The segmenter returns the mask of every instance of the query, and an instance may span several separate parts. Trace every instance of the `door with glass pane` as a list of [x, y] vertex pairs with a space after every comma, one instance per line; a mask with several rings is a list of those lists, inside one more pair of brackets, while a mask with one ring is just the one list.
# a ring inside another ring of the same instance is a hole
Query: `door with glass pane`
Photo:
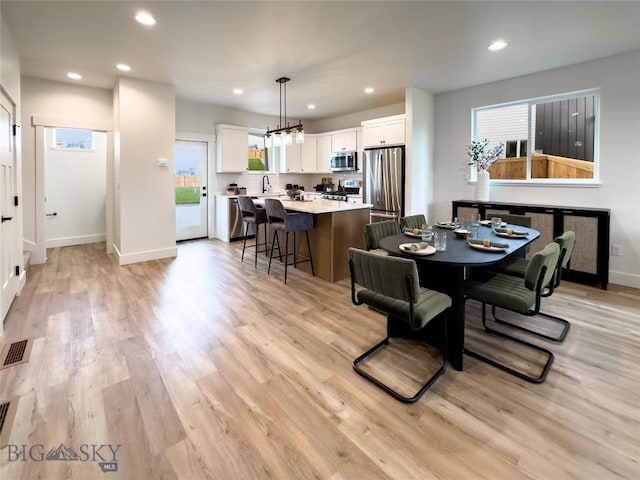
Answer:
[[207, 237], [208, 200], [207, 177], [207, 142], [197, 141], [177, 140], [175, 147], [175, 184], [176, 222], [176, 240], [184, 240]]

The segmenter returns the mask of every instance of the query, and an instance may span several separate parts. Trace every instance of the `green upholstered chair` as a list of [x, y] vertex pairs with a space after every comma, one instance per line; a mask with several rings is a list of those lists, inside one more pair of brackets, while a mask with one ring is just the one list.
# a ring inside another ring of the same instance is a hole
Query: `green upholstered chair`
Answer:
[[365, 242], [367, 250], [377, 254], [386, 255], [387, 253], [379, 247], [379, 241], [383, 238], [401, 233], [400, 228], [397, 222], [392, 220], [386, 220], [384, 221], [376, 222], [365, 225]]
[[547, 359], [540, 374], [536, 376], [528, 375], [496, 360], [473, 351], [465, 346], [465, 353], [481, 360], [525, 380], [536, 383], [541, 383], [545, 380], [554, 358], [552, 352], [539, 346], [488, 327], [486, 321], [486, 305], [491, 304], [494, 317], [496, 306], [526, 316], [533, 316], [539, 314], [542, 293], [545, 286], [552, 281], [561, 249], [557, 243], [551, 242], [542, 250], [533, 255], [530, 260], [523, 278], [516, 277], [487, 270], [475, 272], [473, 276], [465, 282], [465, 298], [482, 302], [482, 324], [488, 333], [506, 338], [543, 353]]
[[[575, 233], [572, 231], [567, 231], [553, 240], [560, 246], [559, 259], [551, 283], [545, 286], [542, 296], [549, 297], [560, 284], [562, 272], [568, 270], [572, 253], [575, 243]], [[559, 323], [563, 328], [557, 336], [553, 336], [500, 319], [494, 316], [494, 320], [498, 323], [507, 324], [511, 326], [549, 340], [557, 342], [563, 342], [570, 328], [570, 324], [566, 319], [539, 311], [539, 315]], [[529, 263], [529, 259], [509, 257], [493, 268], [499, 272], [517, 277], [524, 278]]]
[[400, 218], [400, 227], [403, 232], [405, 228], [412, 229], [416, 228], [421, 229], [422, 225], [426, 225], [426, 217], [422, 214], [418, 214], [416, 215], [408, 216]]
[[523, 215], [509, 214], [500, 214], [499, 216], [502, 220], [508, 224], [516, 225], [524, 227], [531, 228], [532, 224], [532, 218], [528, 216]]
[[[351, 297], [354, 305], [366, 304], [387, 315], [387, 336], [353, 361], [353, 367], [356, 372], [398, 400], [409, 403], [415, 402], [446, 370], [446, 314], [452, 302], [449, 296], [439, 292], [420, 287], [416, 262], [405, 258], [378, 255], [355, 248], [348, 248], [348, 256], [351, 279]], [[412, 397], [405, 396], [378, 380], [360, 367], [360, 363], [373, 354], [388, 345], [393, 337], [417, 338], [411, 333], [418, 332], [423, 333], [427, 324], [438, 317], [442, 318], [440, 345], [440, 352], [442, 356], [442, 364], [438, 369], [421, 387]], [[356, 285], [362, 287], [357, 290]]]

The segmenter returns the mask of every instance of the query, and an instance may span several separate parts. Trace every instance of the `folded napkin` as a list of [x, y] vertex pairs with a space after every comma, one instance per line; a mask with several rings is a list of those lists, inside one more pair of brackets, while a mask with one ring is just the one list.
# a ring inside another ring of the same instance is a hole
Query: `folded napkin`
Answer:
[[[517, 236], [527, 236], [528, 234], [528, 232], [524, 231], [512, 230], [512, 235]], [[505, 228], [496, 228], [495, 231], [499, 233], [507, 233], [507, 229]]]
[[[508, 244], [504, 243], [496, 242], [491, 241], [491, 247], [502, 248], [507, 248]], [[471, 244], [478, 245], [483, 245], [483, 240], [481, 239], [467, 239], [467, 242]]]
[[402, 246], [401, 248], [406, 251], [416, 251], [424, 249], [428, 247], [430, 245], [426, 242], [422, 242], [418, 243], [415, 243]]
[[[412, 228], [404, 227], [403, 229], [403, 233], [415, 234], [413, 230], [415, 230]], [[421, 232], [421, 230], [417, 233], [418, 234], [422, 233]]]

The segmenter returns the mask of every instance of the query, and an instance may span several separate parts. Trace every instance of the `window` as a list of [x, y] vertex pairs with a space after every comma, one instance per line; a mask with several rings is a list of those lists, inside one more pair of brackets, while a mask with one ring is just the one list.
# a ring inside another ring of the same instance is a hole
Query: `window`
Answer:
[[489, 139], [489, 149], [499, 143], [505, 144], [504, 158], [493, 164], [489, 169], [492, 180], [549, 182], [565, 181], [569, 183], [592, 183], [598, 180], [597, 158], [599, 97], [598, 91], [588, 91], [534, 99], [472, 109], [472, 140]]
[[81, 151], [89, 151], [94, 150], [94, 138], [92, 130], [88, 130], [65, 128], [54, 128], [54, 142], [53, 149], [59, 149]]
[[265, 133], [253, 131], [250, 130], [248, 136], [249, 141], [248, 150], [248, 171], [269, 171], [269, 149], [266, 148], [265, 141]]

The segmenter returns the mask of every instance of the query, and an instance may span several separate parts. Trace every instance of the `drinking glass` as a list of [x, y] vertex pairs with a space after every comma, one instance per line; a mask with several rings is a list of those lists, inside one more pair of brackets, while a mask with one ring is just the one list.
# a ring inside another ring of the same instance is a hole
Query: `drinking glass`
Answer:
[[475, 214], [473, 214], [471, 218], [471, 225], [474, 227], [479, 227], [481, 224], [481, 214], [479, 213]]
[[453, 222], [456, 229], [463, 227], [464, 221], [463, 217], [455, 217]]
[[432, 226], [425, 224], [423, 224], [421, 230], [421, 240], [430, 244], [432, 244], [433, 238], [433, 230]]
[[477, 239], [478, 237], [478, 233], [479, 227], [474, 225], [471, 225], [468, 232], [467, 237], [469, 239]]
[[493, 233], [496, 233], [496, 229], [501, 227], [502, 223], [502, 219], [499, 217], [492, 217], [491, 220], [491, 226]]
[[445, 251], [446, 249], [447, 232], [442, 230], [439, 230], [434, 232], [434, 245], [436, 249], [436, 251]]

